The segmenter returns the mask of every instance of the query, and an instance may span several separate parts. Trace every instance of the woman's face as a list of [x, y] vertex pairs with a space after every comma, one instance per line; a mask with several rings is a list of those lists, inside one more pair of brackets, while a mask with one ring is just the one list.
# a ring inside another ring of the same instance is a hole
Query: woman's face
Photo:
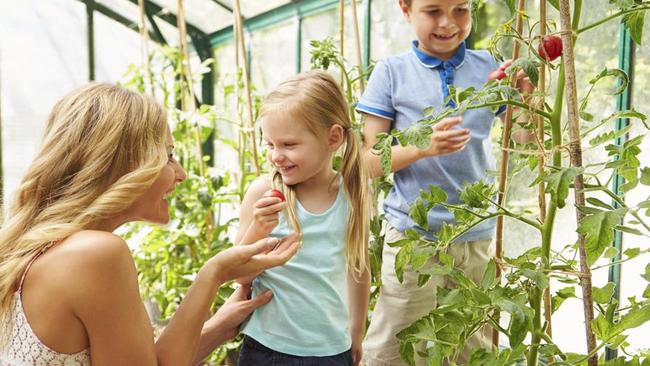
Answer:
[[163, 167], [159, 176], [149, 189], [139, 198], [135, 201], [131, 207], [130, 214], [133, 215], [135, 220], [141, 220], [161, 224], [166, 224], [169, 220], [169, 215], [167, 197], [174, 191], [176, 184], [185, 180], [187, 176], [185, 171], [176, 160], [173, 155], [173, 151], [174, 147], [171, 133], [167, 133], [167, 146], [168, 160], [167, 164]]

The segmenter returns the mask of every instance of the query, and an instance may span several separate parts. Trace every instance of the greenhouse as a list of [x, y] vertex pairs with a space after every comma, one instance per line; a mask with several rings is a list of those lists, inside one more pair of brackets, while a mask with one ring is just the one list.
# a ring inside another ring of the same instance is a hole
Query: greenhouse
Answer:
[[0, 180], [3, 224], [0, 230], [0, 366], [37, 365], [550, 365], [650, 365], [650, 103], [649, 0], [1, 0], [0, 5]]

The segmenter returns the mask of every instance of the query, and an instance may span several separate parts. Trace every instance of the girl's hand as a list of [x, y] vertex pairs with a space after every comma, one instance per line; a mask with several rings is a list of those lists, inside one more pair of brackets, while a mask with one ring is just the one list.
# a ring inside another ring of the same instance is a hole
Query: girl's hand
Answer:
[[253, 216], [254, 216], [252, 225], [256, 225], [256, 231], [263, 236], [270, 234], [273, 229], [279, 224], [279, 213], [287, 207], [286, 202], [277, 196], [271, 196], [266, 194], [256, 201], [253, 207]]
[[214, 276], [215, 280], [220, 284], [233, 279], [255, 275], [267, 269], [284, 264], [295, 255], [300, 246], [300, 238], [298, 234], [292, 234], [281, 239], [275, 238], [268, 238], [262, 239], [253, 244], [247, 245], [239, 245], [220, 252], [208, 261], [208, 265], [215, 271]]
[[422, 157], [439, 156], [449, 154], [463, 149], [470, 138], [470, 132], [468, 128], [456, 129], [452, 128], [459, 125], [462, 121], [462, 117], [451, 117], [443, 119], [432, 127], [433, 131], [429, 147], [423, 150], [419, 150]]
[[362, 357], [363, 353], [362, 346], [362, 341], [363, 340], [359, 339], [357, 341], [353, 340], [352, 343], [351, 351], [352, 355], [352, 362], [353, 366], [356, 366], [360, 364]]

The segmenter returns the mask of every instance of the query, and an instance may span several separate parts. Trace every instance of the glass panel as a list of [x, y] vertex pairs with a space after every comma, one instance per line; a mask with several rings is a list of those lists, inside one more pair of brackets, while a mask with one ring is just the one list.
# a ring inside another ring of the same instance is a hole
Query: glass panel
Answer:
[[397, 1], [390, 1], [386, 2], [372, 1], [371, 44], [371, 60], [378, 60], [410, 50], [410, 42], [415, 38], [409, 24], [404, 18], [400, 9]]
[[296, 70], [295, 61], [296, 37], [297, 39], [296, 28], [297, 25], [295, 21], [289, 21], [273, 27], [258, 31], [253, 33], [248, 43], [252, 59], [251, 66], [251, 79], [260, 94], [265, 94], [281, 82], [295, 74]]
[[[242, 13], [245, 18], [252, 17], [276, 8], [291, 2], [286, 0], [276, 0], [254, 1], [250, 1], [240, 0], [240, 4]], [[232, 0], [228, 1], [232, 3]]]
[[[301, 70], [308, 70], [311, 68], [310, 61], [311, 40], [322, 40], [328, 37], [333, 38], [338, 49], [340, 47], [339, 7], [320, 14], [305, 18], [302, 25], [301, 60]], [[350, 66], [357, 64], [357, 53], [352, 14], [351, 8], [348, 4], [344, 11], [345, 32], [344, 37], [344, 57]], [[364, 13], [363, 6], [361, 1], [357, 1], [357, 13], [362, 55], [363, 60], [363, 33]]]

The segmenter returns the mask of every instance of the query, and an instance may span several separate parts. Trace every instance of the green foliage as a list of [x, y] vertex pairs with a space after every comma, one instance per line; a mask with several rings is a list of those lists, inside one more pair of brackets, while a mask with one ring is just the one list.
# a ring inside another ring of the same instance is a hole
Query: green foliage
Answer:
[[579, 222], [577, 232], [586, 236], [586, 243], [587, 257], [590, 264], [593, 264], [603, 253], [608, 246], [611, 245], [614, 235], [614, 228], [619, 224], [626, 213], [628, 209], [620, 209], [609, 211], [604, 211], [596, 209], [591, 209], [589, 213]]
[[[418, 284], [423, 285], [432, 276], [443, 276], [456, 285], [455, 289], [437, 289], [437, 308], [398, 333], [402, 358], [413, 366], [416, 356], [416, 344], [426, 341], [426, 350], [422, 355], [430, 365], [455, 364], [467, 338], [483, 325], [492, 325], [507, 338], [511, 348], [503, 350], [473, 350], [469, 363], [473, 365], [511, 365], [526, 357], [529, 365], [536, 365], [538, 357], [553, 358], [566, 365], [587, 365], [588, 355], [563, 352], [545, 333], [545, 323], [542, 318], [542, 293], [547, 289], [552, 278], [569, 286], [555, 290], [551, 300], [551, 312], [556, 312], [568, 299], [580, 297], [576, 292], [580, 271], [577, 244], [568, 246], [560, 253], [550, 251], [554, 222], [539, 222], [530, 211], [514, 212], [507, 203], [500, 205], [494, 201], [495, 187], [482, 181], [465, 186], [458, 192], [459, 202], [449, 202], [446, 192], [433, 185], [423, 190], [409, 208], [409, 217], [423, 230], [428, 229], [428, 213], [434, 206], [442, 206], [454, 214], [455, 222], [444, 222], [432, 241], [419, 230], [406, 230], [404, 239], [390, 245], [400, 248], [394, 268], [401, 282], [406, 268], [411, 267], [419, 274]], [[642, 167], [639, 158], [642, 135], [634, 136], [619, 145], [611, 143], [635, 130], [631, 127], [603, 131], [602, 127], [618, 119], [640, 121], [647, 130], [646, 116], [634, 109], [616, 112], [596, 123], [588, 108], [591, 94], [620, 95], [629, 86], [629, 76], [621, 70], [605, 68], [591, 79], [589, 89], [581, 95], [579, 110], [583, 125], [581, 137], [589, 137], [591, 147], [604, 149], [608, 158], [581, 166], [561, 166], [568, 156], [559, 136], [568, 129], [561, 110], [553, 110], [550, 106], [563, 104], [550, 102], [538, 109], [524, 100], [517, 90], [509, 87], [507, 81], [489, 81], [481, 88], [450, 88], [448, 101], [453, 106], [438, 110], [430, 106], [423, 111], [423, 118], [404, 130], [382, 134], [374, 147], [382, 158], [382, 169], [386, 175], [390, 173], [391, 149], [395, 139], [403, 146], [410, 145], [426, 148], [430, 140], [433, 126], [444, 118], [459, 115], [470, 109], [499, 107], [504, 104], [526, 110], [518, 115], [539, 117], [545, 124], [544, 149], [560, 153], [560, 162], [545, 166], [541, 175], [536, 172], [537, 157], [524, 150], [519, 158], [516, 144], [511, 156], [510, 171], [520, 171], [527, 168], [537, 175], [530, 188], [542, 182], [552, 211], [565, 208], [577, 177], [581, 176], [585, 182], [586, 206], [578, 207], [584, 217], [576, 224], [577, 233], [584, 236], [588, 264], [595, 270], [612, 265], [594, 265], [599, 258], [623, 262], [648, 253], [644, 248], [627, 248], [621, 255], [611, 244], [617, 230], [630, 235], [650, 236], [650, 226], [640, 214], [650, 217], [650, 198], [633, 207], [627, 206], [620, 195], [606, 188], [613, 179], [623, 178], [625, 183], [619, 188], [625, 194], [639, 185], [650, 185], [650, 167]], [[482, 280], [477, 284], [456, 268], [446, 250], [451, 243], [476, 225], [500, 215], [522, 222], [534, 228], [542, 245], [534, 247], [517, 258], [504, 258], [502, 263], [490, 262]], [[607, 347], [625, 350], [627, 357], [602, 363], [622, 365], [648, 363], [647, 354], [632, 354], [628, 349], [626, 331], [650, 322], [650, 284], [645, 288], [642, 301], [630, 297], [631, 306], [620, 308], [614, 296], [614, 283], [608, 283], [604, 287], [591, 287], [595, 307], [600, 313], [592, 323], [600, 341], [598, 348]], [[515, 60], [506, 71], [510, 75], [522, 69], [536, 85], [539, 63], [532, 38], [514, 32], [512, 19], [498, 28], [489, 48], [498, 58], [498, 41], [513, 39], [528, 46], [528, 55]], [[612, 9], [640, 9], [625, 16], [622, 21], [635, 38], [640, 40], [643, 18], [641, 8], [649, 3], [632, 0], [611, 1]], [[508, 313], [508, 326], [495, 323], [496, 313]], [[612, 79], [617, 83], [614, 89], [596, 88], [600, 83]], [[504, 271], [505, 283], [496, 278], [497, 265]], [[608, 202], [592, 193], [604, 193], [616, 202]], [[511, 11], [515, 13], [515, 1], [505, 0]], [[650, 264], [643, 278], [650, 281]], [[551, 73], [563, 70], [550, 64]], [[558, 8], [558, 1], [550, 0], [551, 6]], [[523, 127], [531, 130], [536, 127], [531, 123]]]
[[540, 178], [547, 183], [545, 191], [551, 195], [551, 200], [556, 204], [558, 208], [563, 208], [566, 204], [566, 200], [569, 193], [569, 188], [575, 177], [583, 172], [582, 168], [571, 167], [567, 168], [563, 168]]
[[[163, 47], [150, 55], [153, 90], [155, 95], [167, 109], [175, 144], [175, 155], [188, 174], [188, 179], [177, 185], [169, 200], [170, 223], [165, 227], [139, 223], [130, 225], [125, 235], [126, 240], [139, 243], [134, 255], [139, 275], [140, 289], [144, 299], [149, 303], [155, 327], [160, 328], [165, 325], [177, 308], [199, 270], [208, 259], [232, 245], [230, 239], [231, 229], [237, 220], [225, 212], [237, 212], [239, 202], [246, 186], [253, 176], [250, 164], [235, 165], [232, 170], [222, 170], [206, 166], [211, 157], [197, 151], [197, 146], [212, 142], [213, 134], [218, 135], [217, 143], [224, 148], [232, 148], [238, 153], [240, 162], [253, 159], [243, 147], [245, 139], [235, 141], [227, 138], [218, 128], [217, 121], [229, 121], [224, 112], [218, 113], [214, 106], [201, 105], [193, 112], [183, 111], [176, 108], [186, 87], [178, 83], [180, 69], [181, 55], [177, 48]], [[150, 72], [136, 66], [130, 66], [121, 84], [144, 93], [147, 88], [145, 75]], [[219, 347], [207, 360], [213, 364], [221, 364], [231, 351], [237, 348], [240, 342], [236, 340]], [[234, 290], [228, 286], [221, 286], [213, 305], [219, 306]], [[204, 73], [213, 60], [206, 60], [198, 70]], [[235, 88], [231, 85], [224, 85], [224, 94], [231, 95]], [[201, 77], [194, 75], [194, 81], [199, 82]], [[238, 77], [235, 82], [242, 82]]]

